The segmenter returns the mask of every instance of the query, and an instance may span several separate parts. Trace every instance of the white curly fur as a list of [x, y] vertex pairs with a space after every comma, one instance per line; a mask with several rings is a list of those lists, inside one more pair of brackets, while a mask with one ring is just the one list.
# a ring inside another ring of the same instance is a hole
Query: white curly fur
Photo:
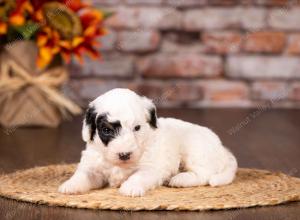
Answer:
[[[122, 127], [114, 139], [106, 147], [101, 140], [97, 129], [93, 140], [90, 140], [91, 130], [84, 119], [82, 133], [83, 139], [86, 143], [86, 149], [82, 152], [82, 156], [76, 171], [73, 176], [59, 187], [59, 192], [69, 194], [86, 192], [90, 190], [103, 187], [107, 184], [112, 187], [120, 187], [119, 192], [127, 196], [142, 196], [149, 190], [166, 183], [172, 187], [189, 187], [203, 185], [217, 186], [232, 183], [237, 169], [237, 162], [235, 158], [222, 144], [217, 135], [207, 128], [177, 119], [169, 118], [157, 118], [157, 129], [149, 125], [150, 115], [149, 110], [155, 108], [152, 101], [127, 89], [113, 89], [94, 100], [89, 106], [94, 108], [98, 116], [106, 112], [108, 122], [120, 121]], [[132, 152], [130, 159], [125, 161], [119, 160], [118, 153]], [[136, 125], [142, 126], [138, 132], [133, 129]]]

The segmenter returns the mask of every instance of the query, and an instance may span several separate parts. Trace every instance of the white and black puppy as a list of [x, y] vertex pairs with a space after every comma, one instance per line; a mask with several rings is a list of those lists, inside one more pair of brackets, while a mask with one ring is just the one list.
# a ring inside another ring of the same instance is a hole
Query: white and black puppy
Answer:
[[209, 129], [198, 125], [171, 118], [157, 118], [156, 109], [152, 101], [145, 97], [142, 97], [127, 89], [114, 89], [98, 97], [90, 103], [83, 124], [82, 135], [87, 147], [82, 153], [82, 157], [76, 171], [73, 176], [59, 187], [59, 192], [69, 194], [86, 192], [90, 190], [103, 187], [107, 184], [112, 187], [120, 187], [120, 193], [127, 196], [143, 196], [146, 191], [166, 183], [172, 187], [189, 187], [203, 185], [217, 186], [232, 183], [237, 169], [237, 162], [235, 158], [222, 144], [218, 136]]

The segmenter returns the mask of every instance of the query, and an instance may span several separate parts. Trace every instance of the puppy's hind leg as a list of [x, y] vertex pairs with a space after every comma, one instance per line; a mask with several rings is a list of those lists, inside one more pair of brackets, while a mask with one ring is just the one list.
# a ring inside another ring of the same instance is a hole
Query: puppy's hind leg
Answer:
[[234, 180], [236, 173], [238, 167], [237, 162], [234, 156], [228, 151], [227, 151], [229, 155], [228, 157], [228, 161], [225, 165], [222, 171], [211, 176], [209, 180], [209, 185], [214, 186], [219, 186], [229, 184]]
[[183, 172], [179, 173], [170, 179], [169, 186], [174, 187], [190, 187], [202, 185], [207, 185], [209, 179], [206, 173], [205, 172], [197, 171], [186, 171], [188, 172]]

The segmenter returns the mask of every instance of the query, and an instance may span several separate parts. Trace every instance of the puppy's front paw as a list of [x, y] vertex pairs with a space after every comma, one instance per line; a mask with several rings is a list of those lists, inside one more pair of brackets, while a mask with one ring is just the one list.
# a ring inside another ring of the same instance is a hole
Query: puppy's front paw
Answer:
[[71, 178], [63, 183], [58, 189], [58, 190], [60, 193], [69, 194], [77, 194], [87, 192], [90, 188], [88, 183], [83, 180], [73, 179]]
[[119, 191], [122, 195], [134, 197], [142, 196], [144, 195], [146, 190], [145, 189], [140, 183], [136, 183], [132, 181], [125, 181], [121, 186], [119, 190]]

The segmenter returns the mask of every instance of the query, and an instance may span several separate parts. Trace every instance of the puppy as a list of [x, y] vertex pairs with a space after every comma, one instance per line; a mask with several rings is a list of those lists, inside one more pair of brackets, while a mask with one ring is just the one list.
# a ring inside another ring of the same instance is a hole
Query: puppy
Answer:
[[190, 187], [202, 185], [220, 186], [231, 183], [237, 170], [237, 162], [235, 158], [222, 144], [217, 135], [207, 128], [177, 119], [169, 118], [157, 118], [156, 109], [152, 101], [145, 97], [142, 97], [127, 89], [114, 89], [98, 97], [90, 103], [83, 123], [82, 136], [87, 148], [82, 152], [82, 156], [76, 171], [73, 176], [59, 187], [59, 192], [69, 194], [82, 193], [108, 185], [112, 187], [118, 187], [121, 194], [128, 196], [142, 196], [149, 190], [166, 183], [172, 187]]

